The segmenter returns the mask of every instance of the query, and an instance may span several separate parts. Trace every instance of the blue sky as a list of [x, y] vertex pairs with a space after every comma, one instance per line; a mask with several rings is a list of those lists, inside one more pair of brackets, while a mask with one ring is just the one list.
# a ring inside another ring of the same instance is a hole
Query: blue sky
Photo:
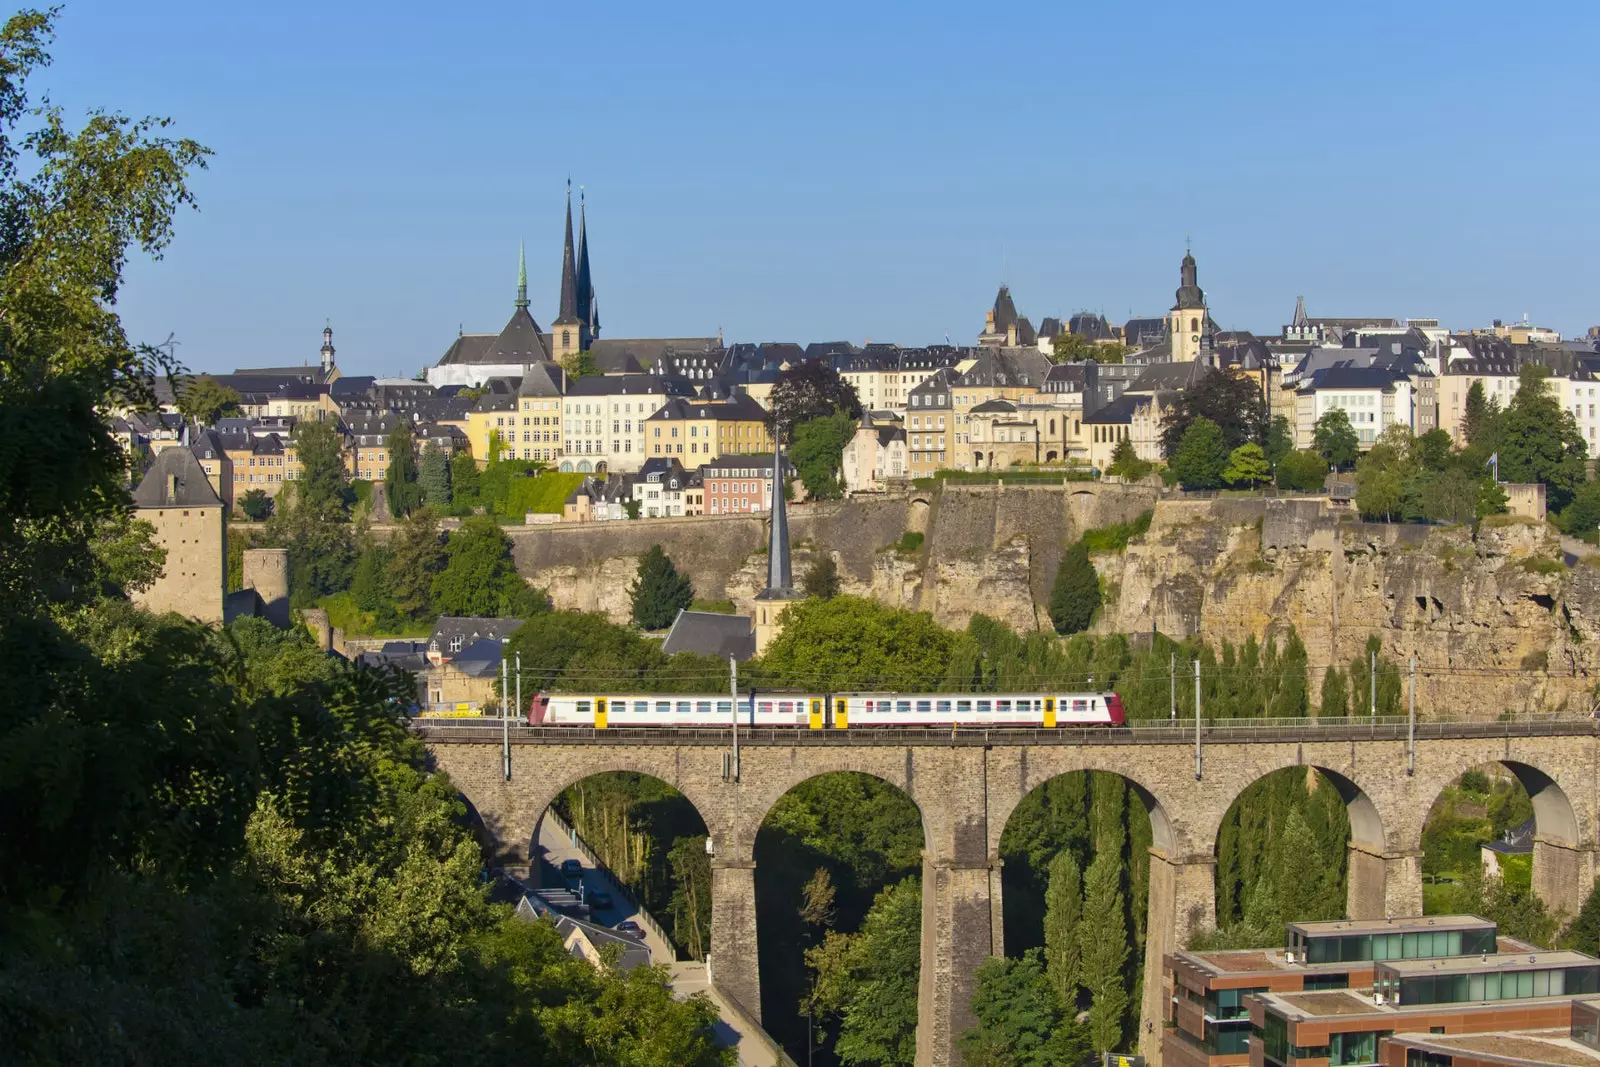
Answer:
[[93, 105], [168, 116], [217, 153], [164, 261], [134, 264], [120, 307], [136, 339], [178, 338], [180, 358], [196, 370], [315, 359], [326, 317], [347, 372], [411, 374], [441, 354], [458, 330], [497, 331], [511, 312], [518, 240], [527, 240], [533, 315], [546, 328], [557, 310], [564, 181], [586, 186], [597, 291], [607, 337], [710, 335], [720, 326], [728, 340], [972, 341], [1002, 279], [1031, 319], [1101, 308], [1114, 320], [1167, 309], [1188, 234], [1217, 320], [1226, 327], [1275, 331], [1303, 292], [1311, 315], [1437, 316], [1459, 329], [1524, 314], [1570, 334], [1600, 320], [1591, 258], [1597, 243], [1595, 75], [1586, 54], [1600, 25], [1593, 3], [1340, 3], [687, 4], [391, 3], [68, 0], [52, 66], [36, 82], [74, 115]]

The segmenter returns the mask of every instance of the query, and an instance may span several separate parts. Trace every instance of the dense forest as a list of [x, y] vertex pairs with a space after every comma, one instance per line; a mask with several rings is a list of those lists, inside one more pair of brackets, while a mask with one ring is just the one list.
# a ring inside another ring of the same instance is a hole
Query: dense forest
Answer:
[[354, 669], [317, 651], [307, 636], [248, 619], [221, 630], [138, 611], [127, 599], [158, 575], [165, 559], [128, 508], [129, 461], [106, 426], [105, 406], [152, 404], [154, 376], [173, 369], [161, 352], [129, 342], [113, 309], [128, 255], [160, 256], [207, 149], [172, 135], [169, 122], [93, 111], [81, 128], [27, 93], [27, 79], [48, 61], [55, 13], [22, 12], [0, 27], [0, 661], [8, 688], [0, 719], [0, 1055], [4, 1063], [526, 1063], [669, 1067], [731, 1063], [713, 1043], [714, 1010], [704, 998], [676, 1001], [661, 969], [607, 972], [570, 957], [550, 924], [522, 921], [496, 902], [457, 790], [430, 766], [400, 717], [410, 681]]

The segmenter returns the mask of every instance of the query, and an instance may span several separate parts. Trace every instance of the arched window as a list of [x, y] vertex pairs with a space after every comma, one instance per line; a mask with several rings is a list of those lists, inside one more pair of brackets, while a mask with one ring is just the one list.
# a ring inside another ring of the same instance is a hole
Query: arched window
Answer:
[[1198, 318], [1191, 317], [1189, 324], [1189, 330], [1192, 334], [1198, 332]]

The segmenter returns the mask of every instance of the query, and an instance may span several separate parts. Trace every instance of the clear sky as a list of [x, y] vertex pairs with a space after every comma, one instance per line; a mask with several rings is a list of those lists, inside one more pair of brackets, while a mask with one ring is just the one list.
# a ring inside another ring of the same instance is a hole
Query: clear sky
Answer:
[[326, 318], [347, 373], [412, 374], [441, 355], [457, 331], [497, 332], [512, 310], [518, 239], [527, 240], [533, 316], [547, 329], [558, 308], [562, 204], [567, 177], [587, 188], [595, 279], [606, 337], [709, 335], [736, 340], [973, 341], [1002, 279], [1030, 319], [1100, 308], [1113, 320], [1169, 308], [1188, 234], [1215, 317], [1224, 327], [1276, 331], [1303, 292], [1311, 315], [1436, 316], [1457, 329], [1527, 315], [1569, 334], [1600, 321], [1593, 260], [1599, 239], [1594, 53], [1600, 6], [1589, 2], [1173, 3], [571, 3], [144, 0], [67, 0], [53, 65], [37, 82], [74, 115], [93, 105], [169, 116], [216, 153], [164, 261], [134, 264], [120, 307], [137, 340], [179, 339], [178, 357], [195, 370], [315, 360]]

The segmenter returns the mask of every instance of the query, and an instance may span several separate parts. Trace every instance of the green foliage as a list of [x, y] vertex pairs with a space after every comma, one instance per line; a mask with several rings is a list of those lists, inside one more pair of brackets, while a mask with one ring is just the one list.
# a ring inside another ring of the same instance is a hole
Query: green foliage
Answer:
[[1255, 443], [1248, 443], [1235, 448], [1230, 454], [1222, 476], [1229, 485], [1243, 485], [1247, 488], [1252, 488], [1270, 478], [1270, 468], [1263, 449]]
[[480, 471], [474, 458], [468, 451], [460, 451], [450, 458], [450, 478], [453, 510], [458, 514], [471, 514], [473, 508], [478, 502]]
[[1091, 359], [1103, 364], [1121, 364], [1131, 350], [1128, 346], [1118, 343], [1097, 343], [1063, 329], [1052, 340], [1050, 359], [1052, 363], [1080, 362]]
[[445, 547], [434, 512], [425, 506], [399, 523], [388, 545], [392, 566], [387, 576], [387, 586], [396, 613], [401, 617], [417, 621], [430, 620], [440, 612], [434, 611], [432, 583], [447, 564]]
[[[503, 479], [486, 477], [480, 489], [480, 501], [491, 508], [494, 513], [508, 520], [521, 522], [528, 513], [561, 514], [567, 497], [580, 485], [586, 475], [543, 471], [533, 475], [524, 475]], [[495, 472], [512, 467], [511, 463], [501, 463]]]
[[1482, 380], [1475, 380], [1469, 387], [1466, 398], [1462, 426], [1463, 435], [1469, 444], [1478, 448], [1487, 455], [1493, 452], [1497, 444], [1500, 411], [1498, 399], [1486, 399]]
[[1068, 547], [1064, 553], [1052, 586], [1048, 613], [1058, 634], [1080, 633], [1088, 627], [1101, 602], [1101, 592], [1098, 575], [1082, 541]]
[[1473, 864], [1460, 871], [1458, 880], [1434, 896], [1435, 903], [1451, 913], [1477, 915], [1495, 922], [1501, 935], [1519, 939], [1541, 947], [1548, 947], [1555, 943], [1561, 920], [1561, 916], [1551, 914], [1526, 881], [1509, 877], [1486, 877], [1481, 864]]
[[632, 601], [632, 614], [635, 624], [646, 630], [661, 630], [670, 626], [680, 611], [688, 608], [694, 600], [693, 586], [689, 576], [680, 574], [660, 545], [656, 544], [639, 560], [637, 577], [630, 590]]
[[1560, 512], [1558, 523], [1561, 530], [1568, 535], [1588, 540], [1595, 538], [1600, 530], [1600, 481], [1587, 481], [1575, 488], [1571, 502]]
[[449, 513], [453, 502], [451, 472], [451, 457], [430, 443], [423, 450], [418, 476], [422, 503], [437, 513]]
[[1082, 953], [1077, 931], [1084, 918], [1082, 875], [1076, 855], [1069, 849], [1062, 849], [1050, 863], [1045, 898], [1044, 933], [1045, 957], [1049, 982], [1062, 1006], [1075, 1009], [1082, 977]]
[[1184, 489], [1203, 490], [1220, 488], [1229, 457], [1229, 449], [1222, 429], [1209, 418], [1200, 415], [1189, 422], [1174, 452], [1169, 454], [1169, 466]]
[[1258, 386], [1248, 378], [1235, 378], [1221, 371], [1213, 369], [1204, 373], [1200, 380], [1180, 394], [1163, 421], [1162, 442], [1163, 453], [1172, 464], [1192, 424], [1201, 418], [1209, 422], [1219, 431], [1221, 461], [1216, 465], [1217, 485], [1228, 454], [1232, 449], [1249, 442], [1261, 443], [1267, 432], [1266, 406]]
[[737, 607], [731, 599], [719, 599], [715, 600], [695, 599], [691, 604], [688, 610], [698, 612], [704, 612], [722, 614], [737, 614]]
[[837, 565], [831, 555], [824, 554], [819, 556], [806, 571], [802, 578], [801, 587], [807, 597], [814, 597], [826, 600], [839, 595], [841, 586]]
[[288, 549], [291, 604], [295, 607], [309, 606], [320, 598], [347, 589], [353, 575], [356, 553], [350, 525], [344, 518], [341, 503], [335, 504], [324, 498], [320, 508], [305, 503], [299, 492], [304, 485], [298, 482], [293, 506], [279, 511], [267, 521], [259, 536], [261, 546]]
[[415, 441], [409, 422], [401, 416], [385, 439], [385, 444], [389, 457], [389, 463], [384, 476], [389, 507], [392, 515], [397, 518], [409, 515], [423, 504], [423, 490], [420, 484]]
[[166, 549], [155, 542], [155, 527], [147, 521], [135, 519], [131, 511], [115, 513], [100, 524], [89, 547], [93, 555], [98, 588], [95, 595], [114, 596], [128, 596], [149, 589], [163, 572], [167, 556]]
[[248, 518], [253, 521], [262, 522], [270, 518], [274, 510], [274, 503], [272, 498], [268, 496], [264, 490], [258, 488], [249, 490], [238, 499], [239, 510]]
[[1323, 414], [1315, 424], [1313, 447], [1336, 471], [1355, 463], [1359, 453], [1359, 440], [1344, 408], [1333, 408]]
[[548, 599], [542, 592], [532, 588], [518, 575], [512, 557], [510, 540], [496, 524], [486, 518], [478, 517], [465, 520], [445, 544], [445, 565], [431, 580], [432, 609], [443, 615], [466, 616], [512, 616], [526, 618], [548, 610]]
[[1264, 454], [1271, 468], [1276, 472], [1284, 459], [1294, 452], [1294, 433], [1288, 418], [1284, 414], [1271, 417]]
[[828, 932], [823, 944], [806, 951], [806, 963], [815, 975], [808, 1007], [825, 1026], [836, 1022], [839, 1034], [832, 1048], [840, 1063], [848, 1065], [897, 1065], [907, 1067], [914, 1062], [920, 952], [921, 890], [919, 881], [909, 878], [879, 894], [857, 933]]
[[978, 969], [972, 1006], [977, 1025], [961, 1036], [961, 1047], [966, 1067], [1069, 1067], [1090, 1062], [1094, 1053], [1086, 1031], [1077, 1023], [1070, 1008], [1064, 1009], [1049, 980], [1037, 948], [1017, 958], [989, 958]]
[[768, 402], [771, 423], [780, 434], [787, 437], [800, 426], [814, 419], [826, 418], [842, 412], [852, 423], [861, 417], [862, 408], [854, 387], [847, 382], [825, 361], [818, 359], [806, 359], [780, 372], [774, 384]]
[[661, 642], [643, 637], [632, 627], [613, 624], [601, 615], [572, 611], [544, 612], [526, 620], [511, 636], [506, 645], [506, 656], [521, 654], [524, 672], [539, 680], [539, 689], [557, 692], [611, 693], [626, 692], [693, 692], [720, 691], [727, 687], [728, 665], [720, 659], [684, 653], [669, 657], [661, 651]]
[[176, 399], [179, 413], [202, 426], [211, 427], [221, 418], [241, 415], [240, 396], [236, 391], [219, 383], [211, 376], [201, 375], [187, 379]]
[[903, 556], [913, 556], [921, 550], [925, 537], [924, 533], [917, 531], [905, 531], [898, 542], [888, 546], [889, 550]]
[[1500, 480], [1513, 483], [1543, 482], [1547, 487], [1548, 504], [1552, 511], [1561, 511], [1571, 502], [1578, 487], [1585, 481], [1587, 449], [1572, 412], [1561, 406], [1547, 382], [1549, 370], [1537, 364], [1528, 364], [1522, 368], [1518, 392], [1497, 421]]
[[820, 500], [836, 499], [843, 493], [839, 477], [842, 466], [842, 452], [854, 436], [859, 413], [854, 417], [841, 410], [825, 416], [809, 419], [794, 426], [788, 456], [803, 482], [808, 498]]
[[1345, 677], [1336, 666], [1331, 666], [1325, 671], [1318, 710], [1319, 717], [1342, 718], [1350, 714], [1348, 691]]
[[1577, 916], [1563, 932], [1561, 938], [1561, 946], [1583, 952], [1592, 956], [1600, 955], [1600, 886], [1596, 886], [1586, 898]]
[[1080, 540], [1088, 553], [1124, 552], [1132, 536], [1141, 536], [1147, 532], [1153, 519], [1153, 509], [1147, 509], [1139, 514], [1132, 522], [1115, 524], [1086, 530]]
[[305, 513], [308, 519], [324, 522], [341, 521], [347, 517], [349, 502], [353, 499], [343, 461], [342, 440], [331, 424], [318, 420], [302, 420], [296, 426], [293, 437], [301, 473], [294, 483], [295, 496], [294, 509]]
[[828, 600], [810, 599], [794, 602], [787, 607], [782, 631], [754, 666], [764, 684], [792, 685], [813, 690], [911, 690], [945, 674], [956, 636], [938, 626], [929, 614], [885, 607], [879, 602], [851, 596], [838, 596]]
[[1078, 939], [1082, 956], [1082, 981], [1091, 998], [1088, 1026], [1091, 1043], [1097, 1051], [1112, 1051], [1121, 1044], [1124, 1018], [1130, 1003], [1122, 969], [1130, 951], [1123, 917], [1125, 904], [1121, 888], [1122, 871], [1119, 856], [1101, 852], [1088, 867], [1084, 880], [1083, 922], [1078, 929]]
[[1148, 475], [1154, 466], [1151, 462], [1140, 459], [1131, 440], [1124, 438], [1117, 445], [1113, 452], [1112, 461], [1106, 470], [1107, 474], [1120, 477], [1130, 482], [1138, 481]]

